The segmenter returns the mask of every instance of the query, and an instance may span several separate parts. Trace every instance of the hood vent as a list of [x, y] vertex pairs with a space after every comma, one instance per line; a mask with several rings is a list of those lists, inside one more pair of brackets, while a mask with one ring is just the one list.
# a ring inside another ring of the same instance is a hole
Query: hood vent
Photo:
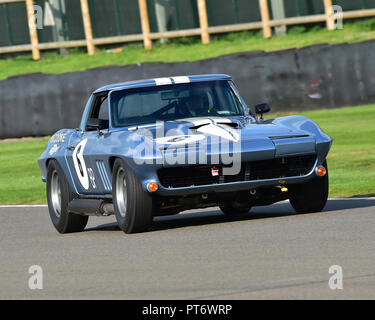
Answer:
[[294, 135], [284, 136], [286, 135], [282, 136], [270, 136], [268, 137], [272, 140], [287, 139], [294, 138], [299, 138], [308, 137], [311, 135], [305, 134], [303, 135]]

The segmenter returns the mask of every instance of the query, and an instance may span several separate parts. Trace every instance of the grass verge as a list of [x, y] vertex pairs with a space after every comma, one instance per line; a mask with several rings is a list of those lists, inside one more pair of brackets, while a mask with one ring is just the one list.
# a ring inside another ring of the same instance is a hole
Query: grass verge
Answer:
[[[328, 157], [328, 162], [330, 178], [330, 197], [375, 196], [375, 145], [374, 141], [375, 133], [375, 105], [354, 107], [306, 112], [300, 114], [308, 117], [318, 123], [322, 129], [334, 139], [333, 145]], [[47, 137], [40, 139], [0, 142], [0, 204], [46, 203], [45, 185], [41, 180], [41, 174], [36, 161], [43, 151], [48, 139]], [[267, 117], [275, 116], [275, 114]], [[276, 114], [279, 116], [284, 114]]]
[[325, 27], [317, 25], [307, 28], [303, 26], [290, 27], [287, 35], [264, 40], [262, 31], [248, 31], [228, 34], [220, 36], [212, 36], [212, 42], [208, 45], [202, 45], [199, 38], [195, 37], [172, 40], [167, 44], [155, 43], [154, 49], [148, 51], [143, 49], [143, 45], [138, 43], [125, 45], [121, 53], [110, 53], [103, 49], [94, 56], [87, 56], [85, 49], [71, 49], [68, 56], [60, 56], [53, 52], [43, 52], [41, 61], [33, 61], [30, 55], [23, 55], [12, 58], [0, 58], [0, 80], [11, 76], [36, 72], [49, 73], [61, 73], [86, 70], [92, 68], [111, 65], [122, 65], [151, 62], [169, 62], [192, 61], [204, 59], [232, 53], [257, 50], [272, 51], [293, 48], [299, 48], [321, 43], [336, 43], [345, 42], [349, 43], [375, 39], [375, 19], [368, 19], [355, 22], [345, 22], [343, 30], [327, 31]]
[[45, 185], [41, 180], [41, 173], [37, 164], [37, 160], [43, 151], [47, 143], [48, 137], [42, 139], [22, 140], [18, 142], [10, 141], [8, 142], [0, 141], [0, 204], [25, 204], [23, 203], [33, 204], [46, 203]]

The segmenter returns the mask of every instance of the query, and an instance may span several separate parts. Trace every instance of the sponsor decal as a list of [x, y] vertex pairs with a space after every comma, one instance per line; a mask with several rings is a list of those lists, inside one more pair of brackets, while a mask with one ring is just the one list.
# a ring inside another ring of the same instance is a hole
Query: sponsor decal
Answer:
[[51, 148], [48, 153], [50, 154], [48, 155], [52, 155], [54, 154], [58, 151], [59, 147], [57, 144], [54, 144]]
[[217, 167], [213, 167], [211, 170], [211, 171], [212, 176], [218, 176], [219, 174], [219, 169]]
[[56, 133], [50, 138], [50, 142], [53, 143], [61, 143], [65, 142], [65, 140], [67, 133]]

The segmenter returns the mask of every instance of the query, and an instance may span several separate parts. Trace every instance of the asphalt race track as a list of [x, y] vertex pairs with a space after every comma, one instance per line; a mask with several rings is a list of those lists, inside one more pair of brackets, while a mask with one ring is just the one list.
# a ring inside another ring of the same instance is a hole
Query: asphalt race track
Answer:
[[[345, 199], [329, 200], [324, 213], [296, 215], [288, 202], [253, 209], [249, 215], [226, 218], [217, 208], [192, 211], [176, 216], [156, 218], [152, 229], [149, 233], [126, 235], [117, 228], [114, 217], [90, 217], [86, 232], [64, 235], [58, 234], [51, 224], [46, 207], [0, 207], [0, 299], [375, 299], [375, 199]], [[28, 272], [30, 265], [41, 265], [43, 272], [43, 290], [30, 290], [28, 284], [30, 276]], [[340, 265], [343, 271], [343, 289], [331, 290], [327, 284], [331, 275], [328, 271], [331, 265]]]

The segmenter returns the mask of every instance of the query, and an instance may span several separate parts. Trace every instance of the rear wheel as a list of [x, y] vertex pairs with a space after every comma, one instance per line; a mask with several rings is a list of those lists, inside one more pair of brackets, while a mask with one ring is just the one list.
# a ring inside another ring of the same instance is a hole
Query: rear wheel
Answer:
[[322, 177], [315, 176], [312, 180], [305, 183], [301, 184], [294, 185], [289, 187], [290, 200], [291, 206], [295, 209], [297, 213], [309, 213], [318, 212], [322, 211], [326, 204], [328, 198], [329, 186], [328, 169], [326, 161], [322, 164], [326, 169], [326, 174]]
[[88, 221], [88, 217], [75, 214], [68, 211], [68, 204], [73, 198], [68, 182], [60, 166], [56, 160], [51, 160], [48, 165], [46, 189], [47, 187], [47, 197], [49, 212], [51, 220], [54, 226], [59, 233], [70, 233], [83, 231]]
[[120, 228], [126, 233], [134, 233], [146, 231], [148, 230], [152, 223], [153, 218], [152, 205], [152, 198], [148, 193], [144, 192], [140, 182], [133, 172], [133, 171], [128, 168], [121, 159], [117, 159], [114, 164], [113, 171], [112, 187], [113, 191], [113, 197], [116, 219]]

